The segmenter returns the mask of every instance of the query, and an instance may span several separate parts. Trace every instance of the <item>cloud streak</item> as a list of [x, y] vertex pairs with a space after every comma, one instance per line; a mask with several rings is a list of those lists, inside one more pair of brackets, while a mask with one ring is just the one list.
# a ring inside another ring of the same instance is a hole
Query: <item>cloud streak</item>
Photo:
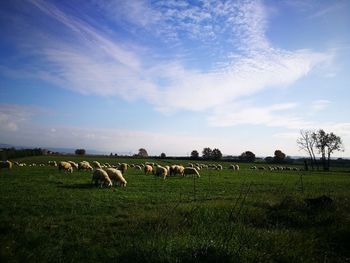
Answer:
[[[64, 12], [56, 5], [39, 0], [30, 0], [31, 4], [47, 16], [64, 26], [63, 32], [69, 32], [73, 37], [69, 39], [61, 38], [44, 28], [38, 29], [45, 32], [45, 38], [33, 39], [30, 48], [36, 47], [35, 51], [36, 61], [32, 62], [30, 70], [35, 77], [83, 94], [92, 94], [102, 96], [118, 96], [128, 100], [141, 99], [151, 104], [157, 111], [169, 114], [180, 110], [199, 111], [213, 110], [217, 113], [210, 118], [211, 123], [220, 122], [221, 109], [243, 98], [269, 88], [283, 88], [294, 83], [311, 72], [317, 66], [328, 61], [332, 55], [308, 50], [288, 51], [273, 47], [265, 34], [268, 24], [268, 16], [262, 1], [228, 1], [224, 2], [208, 1], [196, 5], [185, 2], [162, 1], [152, 6], [145, 2], [119, 1], [110, 4], [102, 3], [102, 7], [110, 9], [109, 16], [115, 16], [116, 21], [125, 20], [124, 22], [154, 33], [158, 40], [178, 42], [188, 51], [184, 56], [193, 57], [192, 49], [185, 44], [193, 39], [211, 44], [209, 51], [227, 48], [223, 55], [209, 68], [189, 66], [184, 59], [160, 60], [148, 55], [157, 52], [156, 46], [148, 46], [144, 48], [122, 44], [103, 30], [93, 26], [87, 22]], [[120, 11], [115, 7], [121, 5], [120, 10], [130, 10], [119, 18]], [[192, 57], [197, 61], [201, 58]], [[144, 14], [139, 17], [134, 14]]]

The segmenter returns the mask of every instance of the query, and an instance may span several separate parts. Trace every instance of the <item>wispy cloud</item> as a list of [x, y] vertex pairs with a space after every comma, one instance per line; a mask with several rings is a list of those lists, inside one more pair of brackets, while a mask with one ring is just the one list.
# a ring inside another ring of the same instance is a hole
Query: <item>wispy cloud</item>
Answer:
[[323, 100], [317, 100], [312, 102], [311, 104], [311, 108], [315, 111], [320, 111], [326, 109], [331, 103], [331, 101], [322, 99]]
[[212, 115], [208, 119], [209, 124], [214, 127], [229, 127], [239, 125], [264, 125], [270, 127], [282, 127], [292, 129], [308, 128], [313, 124], [295, 115], [289, 110], [293, 110], [298, 105], [294, 103], [274, 104], [269, 106], [254, 106], [254, 104], [250, 102], [246, 102], [244, 103], [239, 103], [229, 106], [224, 106], [216, 109]]
[[0, 104], [0, 131], [3, 132], [16, 132], [19, 130], [19, 126], [20, 124], [25, 122], [31, 120], [32, 116], [41, 111], [38, 107], [31, 106], [27, 106], [8, 104]]
[[[174, 37], [187, 49], [186, 43], [194, 38], [204, 42], [211, 40], [221, 50], [225, 49], [226, 53], [209, 68], [189, 66], [183, 59], [167, 60], [159, 60], [149, 54], [158, 52], [155, 46], [148, 46], [144, 49], [134, 45], [130, 47], [111, 36], [103, 30], [64, 12], [56, 5], [39, 0], [30, 0], [32, 4], [50, 18], [64, 25], [64, 32], [69, 32], [72, 37], [68, 39], [54, 34], [43, 27], [44, 37], [29, 41], [29, 50], [35, 50], [34, 55], [36, 59], [30, 65], [32, 75], [53, 83], [59, 86], [85, 94], [94, 94], [102, 96], [119, 96], [125, 99], [142, 99], [153, 105], [160, 112], [169, 113], [181, 110], [200, 111], [215, 110], [217, 116], [224, 114], [221, 110], [225, 105], [229, 105], [246, 96], [250, 96], [265, 89], [289, 86], [309, 73], [318, 65], [331, 60], [332, 54], [304, 50], [288, 51], [273, 47], [265, 34], [268, 24], [268, 17], [262, 1], [229, 1], [225, 2], [211, 1], [195, 4], [185, 2], [169, 1], [157, 2], [154, 6], [144, 1], [118, 1], [103, 5], [111, 10], [109, 16], [115, 15], [119, 19], [120, 10], [130, 10], [121, 18], [150, 31], [156, 28], [155, 35], [161, 40], [167, 37], [169, 42]], [[190, 50], [187, 56], [195, 56]], [[226, 50], [226, 45], [233, 46]], [[193, 57], [199, 61], [201, 57]], [[210, 123], [215, 123], [212, 117]]]

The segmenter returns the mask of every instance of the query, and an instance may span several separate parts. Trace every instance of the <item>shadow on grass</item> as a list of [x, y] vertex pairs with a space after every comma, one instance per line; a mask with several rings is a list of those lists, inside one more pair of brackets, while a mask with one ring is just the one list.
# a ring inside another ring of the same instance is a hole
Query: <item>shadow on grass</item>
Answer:
[[80, 183], [82, 184], [77, 184], [61, 185], [63, 184], [58, 185], [59, 188], [72, 189], [89, 189], [98, 188], [94, 185], [89, 183]]

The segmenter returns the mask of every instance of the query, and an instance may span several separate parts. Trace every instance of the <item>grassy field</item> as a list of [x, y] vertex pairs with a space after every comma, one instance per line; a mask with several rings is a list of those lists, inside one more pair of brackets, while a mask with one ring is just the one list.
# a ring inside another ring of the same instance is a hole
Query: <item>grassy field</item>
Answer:
[[[132, 168], [127, 171], [125, 177], [128, 183], [126, 188], [115, 187], [107, 189], [96, 188], [91, 185], [91, 172], [75, 171], [71, 174], [66, 174], [53, 167], [15, 167], [11, 170], [0, 169], [0, 262], [173, 262], [350, 262], [350, 173], [346, 171], [326, 172], [278, 171], [255, 171], [249, 169], [250, 164], [241, 164], [240, 172], [226, 169], [222, 171], [202, 170], [200, 178], [186, 177], [170, 177], [165, 180], [150, 175], [146, 176]], [[323, 205], [306, 205], [305, 199], [318, 197], [324, 195], [328, 196], [334, 201]], [[32, 157], [19, 160], [28, 163], [45, 163], [49, 160], [60, 160], [53, 157]], [[81, 157], [87, 161], [97, 160], [102, 162], [117, 163], [118, 159]], [[126, 163], [139, 163], [145, 160], [123, 159]], [[77, 161], [78, 157], [60, 157]], [[171, 161], [186, 164], [186, 161]], [[226, 168], [230, 163], [223, 163]]]

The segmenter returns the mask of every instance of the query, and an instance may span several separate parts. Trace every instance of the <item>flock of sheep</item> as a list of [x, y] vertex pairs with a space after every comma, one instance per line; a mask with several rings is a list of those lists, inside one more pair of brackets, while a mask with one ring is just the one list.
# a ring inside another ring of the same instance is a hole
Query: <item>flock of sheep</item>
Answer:
[[[174, 176], [179, 175], [183, 177], [187, 175], [192, 175], [200, 178], [200, 172], [202, 169], [223, 170], [223, 166], [220, 164], [211, 164], [189, 163], [185, 166], [176, 164], [162, 166], [158, 164], [149, 162], [138, 164], [117, 163], [115, 166], [108, 163], [101, 164], [100, 162], [96, 161], [91, 162], [91, 164], [87, 161], [82, 161], [78, 163], [71, 161], [62, 161], [58, 162], [54, 161], [48, 161], [47, 165], [55, 167], [60, 171], [71, 173], [75, 170], [82, 170], [93, 171], [91, 182], [102, 187], [110, 187], [114, 185], [118, 185], [124, 187], [126, 187], [127, 182], [124, 177], [126, 171], [130, 168], [142, 171], [145, 175], [152, 174], [166, 179], [167, 176]], [[276, 167], [253, 166], [249, 169], [256, 170], [268, 170], [272, 171], [277, 170], [299, 170], [298, 168], [284, 167], [280, 166]], [[20, 167], [28, 165], [24, 163], [6, 161], [0, 161], [0, 168], [6, 168], [10, 169], [14, 166], [18, 166]], [[237, 171], [241, 169], [238, 164], [232, 164], [228, 166], [229, 170]], [[45, 166], [43, 163], [37, 164], [34, 163], [27, 166]]]

